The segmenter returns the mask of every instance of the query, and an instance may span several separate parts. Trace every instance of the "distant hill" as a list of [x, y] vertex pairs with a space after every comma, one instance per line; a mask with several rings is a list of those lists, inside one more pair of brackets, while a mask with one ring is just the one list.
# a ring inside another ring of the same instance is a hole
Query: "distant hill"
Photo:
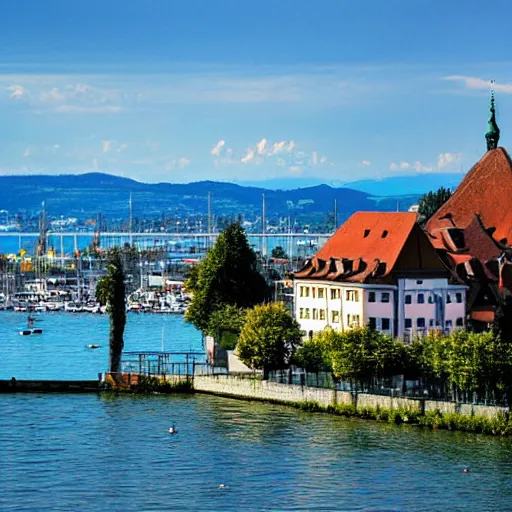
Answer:
[[448, 173], [444, 174], [438, 173], [421, 174], [406, 176], [399, 176], [384, 178], [380, 180], [361, 180], [344, 184], [344, 186], [370, 194], [385, 196], [390, 195], [422, 195], [431, 190], [436, 190], [442, 187], [454, 189], [460, 182], [465, 174], [459, 173]]
[[268, 189], [277, 190], [288, 190], [316, 186], [322, 184], [326, 184], [334, 188], [344, 187], [349, 188], [367, 193], [371, 195], [387, 196], [406, 195], [422, 195], [431, 190], [436, 190], [441, 187], [455, 188], [459, 184], [463, 177], [462, 173], [434, 173], [430, 174], [419, 174], [387, 177], [380, 179], [374, 179], [360, 180], [352, 182], [342, 182], [339, 180], [324, 180], [316, 178], [280, 178], [258, 181], [239, 181], [238, 184], [245, 186], [251, 186]]
[[[25, 176], [0, 176], [0, 209], [6, 209], [12, 212], [23, 210], [36, 212], [40, 210], [42, 201], [45, 201], [48, 214], [55, 216], [63, 215], [89, 219], [100, 212], [111, 218], [127, 217], [129, 210], [129, 198], [132, 193], [133, 211], [135, 216], [146, 217], [167, 215], [207, 214], [207, 194], [211, 192], [212, 210], [216, 215], [236, 216], [241, 214], [247, 217], [260, 215], [263, 192], [266, 200], [267, 218], [288, 216], [305, 220], [324, 219], [328, 213], [333, 211], [336, 198], [340, 222], [356, 210], [371, 210], [396, 211], [397, 197], [373, 197], [367, 193], [349, 188], [334, 188], [327, 185], [320, 185], [290, 190], [268, 190], [263, 188], [242, 186], [230, 183], [207, 181], [184, 184], [161, 183], [147, 184], [130, 179], [99, 173], [89, 173], [80, 175], [47, 176], [43, 175]], [[406, 209], [417, 200], [417, 196], [400, 197], [400, 210]]]

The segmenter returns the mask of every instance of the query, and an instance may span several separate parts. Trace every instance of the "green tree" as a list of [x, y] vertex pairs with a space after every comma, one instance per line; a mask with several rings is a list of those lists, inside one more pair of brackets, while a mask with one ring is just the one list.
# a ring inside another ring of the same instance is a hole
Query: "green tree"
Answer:
[[405, 352], [403, 344], [369, 327], [361, 327], [342, 332], [328, 328], [316, 335], [313, 339], [325, 347], [326, 355], [332, 369], [332, 373], [336, 379], [358, 382], [363, 385], [370, 385], [374, 379], [391, 377], [403, 373], [404, 368]]
[[285, 251], [282, 246], [276, 246], [272, 249], [271, 253], [271, 257], [277, 259], [287, 259], [288, 257]]
[[250, 247], [244, 231], [238, 223], [233, 223], [220, 234], [213, 248], [208, 251], [203, 261], [199, 264], [196, 275], [187, 280], [186, 286], [192, 292], [193, 298], [184, 318], [204, 333], [208, 332], [211, 315], [229, 304], [242, 308], [249, 308], [264, 301], [268, 296], [268, 288], [264, 278], [258, 271], [256, 265], [256, 255]]
[[109, 371], [116, 374], [120, 369], [121, 356], [124, 345], [124, 331], [126, 322], [125, 285], [125, 276], [121, 249], [113, 248], [108, 255], [107, 274], [98, 281], [96, 289], [96, 298], [101, 305], [106, 305], [110, 320], [109, 353]]
[[426, 222], [434, 213], [438, 211], [441, 206], [450, 198], [452, 193], [451, 190], [443, 187], [434, 192], [430, 191], [424, 195], [420, 197], [419, 201], [419, 205], [418, 212], [422, 219], [422, 222]]
[[331, 371], [330, 362], [327, 356], [328, 356], [325, 345], [317, 338], [313, 338], [305, 341], [297, 350], [293, 359], [293, 363], [300, 368], [312, 373], [317, 373], [322, 370]]
[[269, 371], [287, 368], [291, 362], [297, 348], [301, 343], [301, 332], [299, 324], [290, 314], [283, 303], [271, 303], [257, 306], [247, 312], [247, 317], [239, 337], [237, 351], [241, 361], [251, 368], [263, 370], [264, 378], [268, 377]]
[[233, 350], [236, 346], [237, 341], [246, 319], [246, 310], [239, 308], [234, 305], [228, 304], [224, 308], [214, 311], [211, 315], [207, 333], [215, 338], [216, 342], [220, 343], [220, 346], [226, 350]]

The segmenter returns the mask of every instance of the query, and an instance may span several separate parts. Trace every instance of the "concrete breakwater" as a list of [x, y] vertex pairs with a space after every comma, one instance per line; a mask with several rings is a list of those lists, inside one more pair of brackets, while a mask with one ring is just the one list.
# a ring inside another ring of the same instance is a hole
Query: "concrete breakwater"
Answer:
[[492, 419], [504, 414], [508, 414], [508, 408], [473, 404], [458, 404], [453, 402], [439, 401], [415, 398], [393, 397], [363, 393], [359, 393], [278, 383], [257, 379], [244, 378], [231, 375], [215, 375], [213, 376], [195, 376], [193, 380], [193, 387], [195, 391], [229, 397], [274, 402], [292, 405], [314, 403], [323, 408], [341, 405], [351, 405], [359, 410], [367, 409], [408, 410], [417, 411], [421, 416], [430, 412], [439, 411], [444, 414], [451, 413], [467, 416], [477, 416]]
[[28, 393], [47, 393], [51, 392], [70, 393], [83, 393], [100, 392], [103, 388], [102, 384], [97, 380], [93, 381], [51, 380], [18, 380], [13, 378], [8, 380], [0, 380], [0, 393], [13, 393], [17, 392]]

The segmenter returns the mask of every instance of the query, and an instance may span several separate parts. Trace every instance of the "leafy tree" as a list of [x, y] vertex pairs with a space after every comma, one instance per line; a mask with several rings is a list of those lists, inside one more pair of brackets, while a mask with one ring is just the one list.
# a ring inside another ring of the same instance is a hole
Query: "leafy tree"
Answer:
[[227, 350], [232, 350], [235, 348], [237, 341], [246, 319], [246, 310], [238, 308], [234, 305], [227, 304], [223, 309], [216, 310], [212, 313], [208, 327], [208, 334], [214, 337], [216, 341], [220, 342], [221, 347]]
[[423, 222], [426, 222], [434, 213], [438, 211], [441, 206], [450, 198], [452, 193], [451, 190], [443, 187], [440, 187], [436, 192], [431, 191], [424, 195], [419, 199], [419, 205], [418, 212], [421, 217]]
[[107, 274], [98, 281], [96, 289], [96, 298], [101, 305], [106, 305], [110, 320], [109, 353], [109, 371], [116, 374], [120, 369], [121, 356], [124, 345], [124, 340], [123, 336], [126, 322], [125, 285], [125, 276], [121, 249], [115, 248], [109, 252], [108, 257]]
[[405, 350], [403, 344], [369, 327], [364, 327], [342, 332], [328, 328], [316, 335], [314, 341], [325, 347], [326, 357], [332, 369], [332, 373], [336, 379], [358, 382], [362, 384], [370, 384], [375, 378], [384, 378], [403, 373], [405, 357]]
[[288, 259], [288, 257], [285, 251], [282, 246], [276, 246], [272, 249], [271, 253], [271, 257], [277, 259]]
[[313, 338], [305, 341], [302, 346], [299, 347], [296, 352], [293, 359], [293, 363], [297, 366], [309, 372], [316, 373], [323, 370], [331, 371], [330, 362], [327, 356], [326, 346], [317, 339]]
[[242, 308], [248, 308], [263, 302], [268, 297], [268, 288], [264, 278], [258, 271], [256, 265], [256, 255], [250, 247], [244, 231], [238, 223], [233, 223], [220, 234], [213, 248], [208, 251], [203, 261], [199, 264], [196, 275], [188, 279], [186, 285], [192, 292], [193, 296], [191, 304], [186, 313], [185, 318], [204, 333], [208, 332], [211, 315], [229, 304]]
[[264, 378], [268, 376], [269, 371], [287, 368], [290, 363], [297, 348], [301, 343], [301, 333], [299, 324], [290, 314], [283, 303], [271, 303], [257, 306], [247, 312], [247, 318], [240, 334], [237, 350], [241, 361], [251, 368], [263, 370]]

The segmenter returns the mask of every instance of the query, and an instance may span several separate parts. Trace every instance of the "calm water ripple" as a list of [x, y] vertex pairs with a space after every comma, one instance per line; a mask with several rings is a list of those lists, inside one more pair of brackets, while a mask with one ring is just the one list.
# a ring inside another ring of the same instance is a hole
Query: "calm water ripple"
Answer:
[[[0, 511], [262, 511], [503, 511], [512, 510], [512, 440], [457, 433], [424, 431], [416, 427], [388, 425], [301, 412], [290, 408], [204, 396], [147, 396], [0, 394]], [[40, 315], [45, 333], [40, 337], [21, 337], [16, 334], [26, 317], [4, 311], [0, 315], [0, 378], [73, 378], [94, 379], [107, 365], [108, 320], [105, 316], [57, 314]], [[201, 337], [178, 316], [130, 315], [126, 332], [126, 350], [160, 350], [163, 331], [166, 350], [201, 350]], [[180, 432], [174, 437], [166, 433], [173, 421]], [[84, 348], [89, 343], [98, 343], [103, 347], [93, 352]], [[469, 475], [461, 472], [465, 465], [472, 467]]]
[[[29, 395], [0, 395], [0, 511], [62, 511], [77, 510], [162, 511], [167, 510], [200, 511], [273, 510], [386, 511], [503, 511], [512, 509], [512, 442], [508, 440], [456, 433], [423, 431], [414, 427], [401, 427], [300, 412], [290, 408], [197, 395], [191, 396]], [[171, 437], [166, 430], [175, 421], [179, 434]], [[466, 463], [473, 470], [468, 475], [461, 472]]]

